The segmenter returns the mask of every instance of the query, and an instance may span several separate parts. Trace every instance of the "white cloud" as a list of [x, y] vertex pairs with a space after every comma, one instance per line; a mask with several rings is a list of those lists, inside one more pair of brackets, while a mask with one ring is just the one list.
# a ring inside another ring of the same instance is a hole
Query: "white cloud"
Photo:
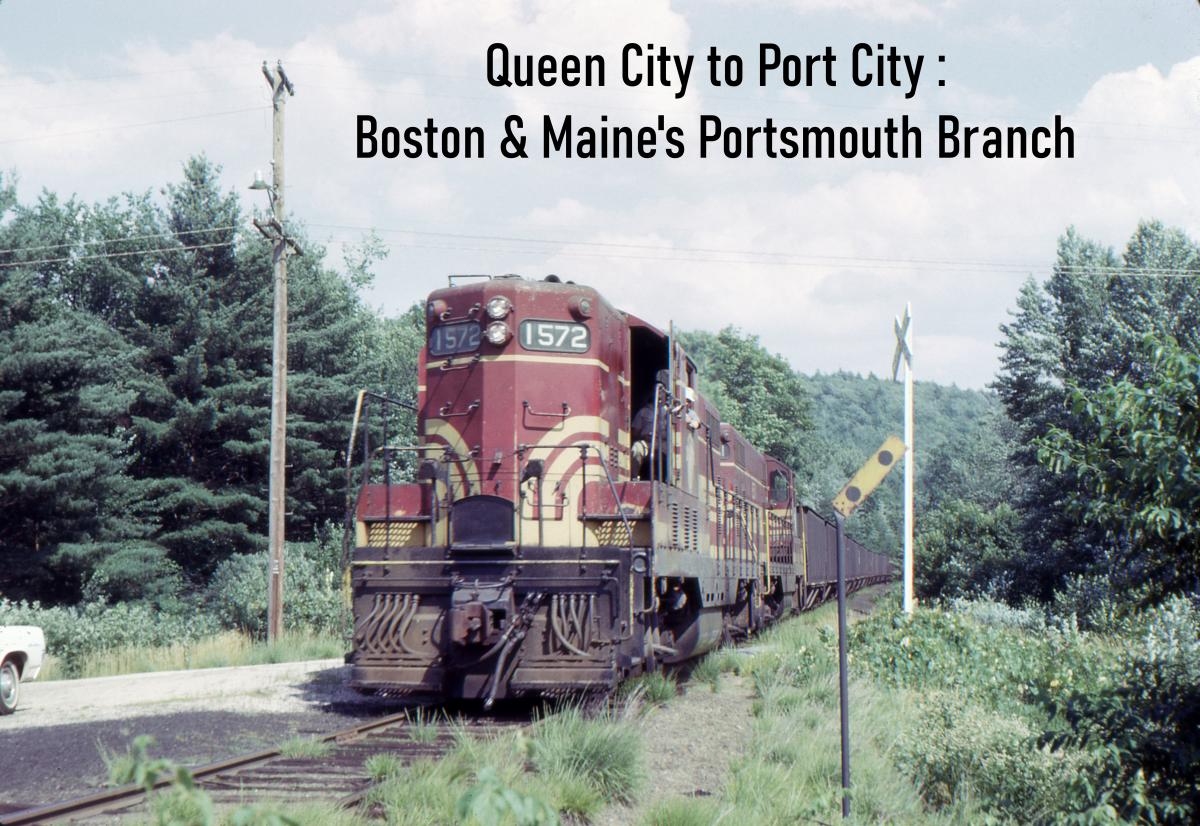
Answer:
[[[684, 327], [742, 326], [802, 369], [884, 371], [891, 362], [891, 318], [910, 299], [914, 306], [920, 377], [980, 386], [994, 374], [997, 330], [1027, 269], [983, 270], [973, 262], [1029, 262], [1032, 271], [1052, 264], [1055, 238], [1070, 224], [1106, 243], [1122, 245], [1140, 218], [1158, 217], [1200, 237], [1196, 194], [1181, 182], [1200, 179], [1200, 159], [1195, 152], [1200, 56], [1162, 71], [1150, 65], [1100, 76], [1066, 115], [1076, 130], [1077, 159], [1052, 161], [929, 160], [894, 163], [784, 160], [520, 161], [360, 160], [354, 157], [354, 114], [374, 113], [388, 125], [420, 124], [430, 115], [445, 123], [485, 123], [492, 150], [505, 111], [576, 111], [583, 121], [610, 111], [613, 120], [639, 125], [664, 108], [692, 132], [698, 111], [718, 111], [732, 123], [756, 124], [764, 117], [833, 122], [883, 117], [772, 100], [743, 108], [724, 98], [753, 98], [753, 90], [694, 90], [679, 104], [667, 90], [625, 90], [613, 74], [621, 45], [633, 37], [684, 52], [695, 48], [692, 23], [668, 3], [463, 2], [403, 2], [276, 50], [232, 33], [209, 37], [178, 51], [143, 42], [114, 57], [109, 79], [36, 75], [0, 63], [0, 164], [20, 171], [26, 201], [42, 186], [92, 199], [173, 181], [185, 156], [202, 149], [227, 168], [226, 184], [239, 188], [270, 160], [270, 115], [259, 62], [281, 56], [297, 86], [287, 112], [289, 207], [336, 245], [359, 234], [326, 226], [401, 228], [460, 234], [569, 240], [565, 245], [384, 233], [396, 247], [381, 269], [373, 299], [397, 311], [440, 283], [445, 271], [556, 273], [600, 287], [614, 303], [664, 327], [672, 317]], [[608, 89], [496, 90], [483, 82], [483, 50], [497, 39], [524, 53], [605, 53], [611, 66]], [[958, 84], [932, 100], [955, 111], [1000, 115], [1020, 110], [1019, 89], [1000, 99]], [[925, 16], [936, 4], [861, 2], [850, 7], [859, 14]], [[131, 124], [251, 107], [261, 110], [146, 127]], [[806, 266], [782, 266], [762, 252], [782, 253]], [[810, 12], [830, 3], [796, 1], [792, 7]], [[696, 249], [736, 251], [724, 257]], [[936, 151], [926, 130], [926, 155]]]
[[[925, 21], [934, 19], [938, 3], [919, 0], [758, 0], [759, 4], [781, 6], [801, 15], [837, 13], [848, 13], [864, 19], [898, 22]], [[940, 5], [948, 7], [954, 4], [947, 2]]]

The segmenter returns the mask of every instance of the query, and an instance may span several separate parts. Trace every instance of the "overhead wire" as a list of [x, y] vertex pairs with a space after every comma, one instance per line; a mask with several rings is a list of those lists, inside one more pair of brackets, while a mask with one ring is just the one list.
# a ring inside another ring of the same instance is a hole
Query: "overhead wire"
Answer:
[[187, 235], [192, 235], [238, 229], [238, 225], [226, 225], [195, 230], [185, 230], [127, 236], [115, 238], [81, 240], [42, 245], [15, 247], [6, 249], [0, 249], [0, 255], [14, 253], [55, 249], [76, 246], [85, 246], [125, 242], [158, 238], [169, 238]]
[[[609, 258], [692, 263], [741, 264], [826, 268], [839, 266], [866, 269], [930, 269], [954, 271], [1030, 272], [1056, 268], [1060, 271], [1130, 276], [1134, 275], [1200, 277], [1200, 270], [1160, 267], [1141, 268], [1134, 270], [1124, 267], [1102, 267], [1087, 265], [1049, 265], [1033, 262], [1013, 262], [944, 258], [906, 258], [787, 253], [777, 251], [669, 246], [647, 244], [439, 232], [401, 228], [388, 228], [310, 223], [310, 227], [340, 230], [368, 231], [428, 237], [565, 247], [579, 246], [606, 249], [659, 251], [664, 255], [645, 255], [616, 252], [583, 252], [570, 250], [526, 249], [493, 246], [485, 247], [457, 244], [399, 243], [400, 246], [433, 249], [459, 249], [475, 251], [585, 258]], [[734, 258], [711, 256], [742, 256]]]
[[92, 128], [58, 133], [45, 134], [0, 140], [0, 145], [30, 141], [97, 133], [183, 122], [243, 113], [264, 111], [270, 108], [269, 106], [256, 106], [217, 112], [211, 112], [173, 118]]
[[[6, 109], [6, 114], [10, 116], [24, 112], [41, 111], [68, 108], [78, 106], [109, 106], [113, 104], [119, 104], [170, 99], [179, 100], [178, 92], [171, 93], [107, 99], [95, 97], [34, 106]], [[234, 91], [242, 92], [259, 91], [257, 86], [244, 85], [207, 89], [190, 89], [188, 93], [189, 97], [206, 96]]]
[[227, 241], [174, 247], [160, 247], [133, 251], [90, 254], [33, 260], [0, 263], [0, 269], [12, 269], [36, 265], [98, 259], [130, 257], [157, 253], [178, 252], [226, 247], [232, 247], [234, 242]]
[[[939, 272], [979, 273], [992, 272], [1009, 274], [1054, 271], [1081, 274], [1134, 277], [1200, 277], [1200, 264], [1195, 270], [1175, 267], [1147, 267], [1047, 264], [1028, 262], [946, 258], [854, 256], [848, 255], [790, 253], [780, 251], [705, 247], [667, 246], [642, 243], [440, 232], [402, 228], [386, 228], [337, 224], [309, 223], [309, 227], [331, 229], [339, 232], [362, 231], [445, 239], [448, 243], [416, 242], [391, 242], [395, 247], [455, 251], [472, 251], [530, 256], [655, 261], [681, 263], [768, 266], [790, 268], [843, 268], [873, 270], [913, 270]], [[209, 228], [3, 249], [0, 254], [13, 254], [23, 252], [194, 235], [238, 229], [238, 225], [223, 225]], [[230, 246], [233, 241], [171, 247], [167, 246], [133, 251], [88, 254], [3, 263], [0, 267], [9, 268], [47, 263], [142, 255], [152, 253]], [[577, 250], [570, 247], [584, 247], [588, 250]]]

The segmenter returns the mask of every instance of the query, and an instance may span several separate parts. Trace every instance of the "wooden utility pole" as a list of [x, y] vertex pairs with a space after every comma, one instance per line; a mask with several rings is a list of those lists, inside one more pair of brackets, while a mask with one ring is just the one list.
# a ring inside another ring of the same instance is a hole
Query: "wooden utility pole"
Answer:
[[287, 336], [287, 258], [289, 245], [295, 247], [282, 228], [285, 214], [284, 153], [284, 114], [287, 97], [295, 93], [280, 61], [273, 71], [264, 60], [262, 71], [272, 91], [273, 115], [273, 175], [270, 187], [257, 180], [252, 188], [267, 189], [271, 208], [270, 222], [266, 225], [256, 220], [257, 228], [273, 242], [274, 285], [273, 293], [272, 401], [270, 425], [269, 493], [269, 551], [268, 640], [277, 640], [282, 632], [286, 495]]
[[904, 366], [904, 440], [906, 447], [904, 470], [904, 547], [903, 570], [903, 611], [910, 615], [914, 609], [913, 548], [914, 518], [913, 490], [914, 480], [913, 453], [914, 435], [912, 348], [912, 327], [911, 304], [906, 304], [903, 320], [895, 318], [894, 329], [897, 341], [893, 364], [893, 380], [896, 380], [901, 360]]

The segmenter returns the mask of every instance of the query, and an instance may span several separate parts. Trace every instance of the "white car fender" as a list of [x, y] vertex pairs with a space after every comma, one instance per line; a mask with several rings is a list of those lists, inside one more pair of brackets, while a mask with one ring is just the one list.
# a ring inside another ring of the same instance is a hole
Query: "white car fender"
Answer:
[[26, 682], [37, 678], [43, 663], [46, 648], [44, 634], [41, 628], [36, 626], [0, 626], [0, 663], [14, 658], [21, 675], [21, 681]]

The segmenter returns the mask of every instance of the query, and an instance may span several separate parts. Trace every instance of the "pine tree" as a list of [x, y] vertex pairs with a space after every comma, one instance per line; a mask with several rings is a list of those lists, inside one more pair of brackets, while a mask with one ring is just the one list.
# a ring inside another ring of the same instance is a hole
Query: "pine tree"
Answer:
[[97, 574], [120, 589], [129, 584], [117, 570], [102, 570], [107, 558], [138, 556], [143, 562], [139, 577], [152, 571], [159, 580], [169, 580], [174, 572], [161, 549], [145, 540], [149, 529], [131, 514], [140, 491], [126, 472], [130, 456], [127, 412], [132, 401], [135, 353], [121, 338], [90, 316], [48, 300], [35, 277], [19, 269], [0, 269], [0, 446], [0, 557], [5, 558], [3, 591], [7, 594], [54, 599], [75, 599]]

